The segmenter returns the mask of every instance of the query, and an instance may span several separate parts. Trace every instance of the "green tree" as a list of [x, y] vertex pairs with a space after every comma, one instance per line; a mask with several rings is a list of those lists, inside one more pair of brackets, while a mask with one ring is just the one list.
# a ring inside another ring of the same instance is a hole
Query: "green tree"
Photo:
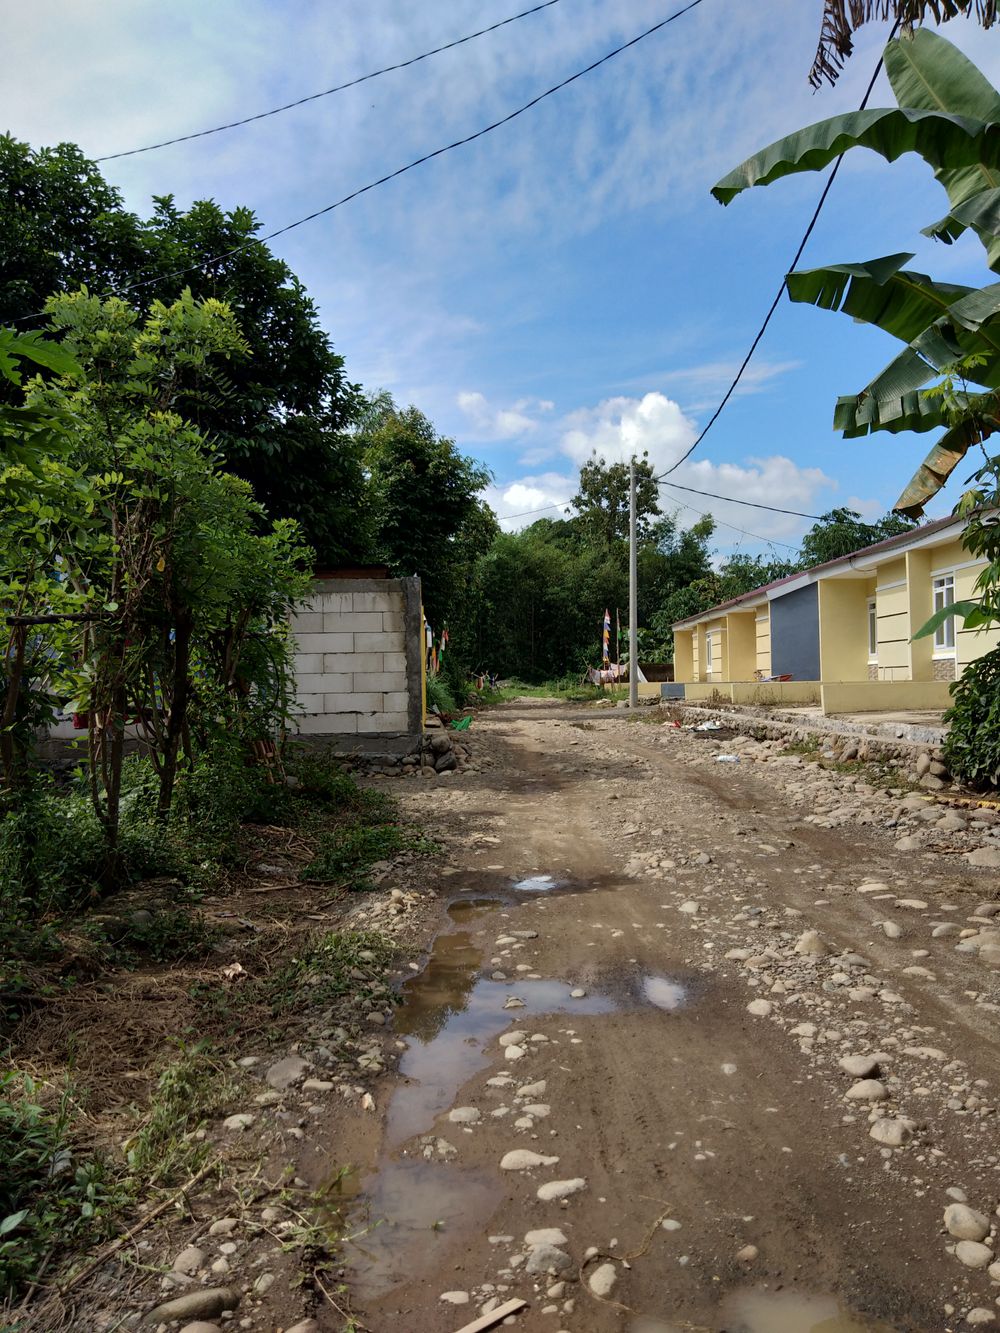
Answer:
[[237, 313], [245, 344], [243, 353], [229, 359], [226, 379], [178, 385], [178, 408], [198, 429], [214, 438], [228, 469], [247, 479], [270, 516], [296, 518], [325, 565], [366, 558], [367, 530], [356, 518], [363, 509], [364, 480], [357, 445], [349, 430], [358, 409], [358, 389], [345, 376], [343, 362], [319, 325], [315, 306], [290, 268], [256, 238], [261, 227], [248, 208], [225, 211], [212, 201], [199, 201], [183, 212], [168, 195], [156, 199], [153, 216], [145, 222], [124, 209], [120, 195], [72, 143], [35, 150], [7, 135], [0, 140], [0, 325], [39, 313], [50, 294], [85, 287], [99, 296], [123, 287], [139, 311], [147, 312], [157, 300], [171, 304], [188, 288], [196, 299], [219, 299]]
[[803, 537], [800, 553], [800, 562], [805, 568], [848, 555], [863, 548], [909, 531], [915, 526], [914, 521], [902, 515], [891, 513], [871, 524], [865, 522], [859, 512], [846, 508], [836, 508], [821, 517]]
[[[623, 462], [609, 464], [595, 452], [591, 459], [581, 467], [578, 492], [572, 502], [589, 540], [610, 549], [616, 543], [627, 542], [629, 538], [630, 506], [630, 466]], [[658, 488], [646, 454], [636, 462], [637, 535], [641, 542], [649, 539], [652, 522], [660, 513]]]

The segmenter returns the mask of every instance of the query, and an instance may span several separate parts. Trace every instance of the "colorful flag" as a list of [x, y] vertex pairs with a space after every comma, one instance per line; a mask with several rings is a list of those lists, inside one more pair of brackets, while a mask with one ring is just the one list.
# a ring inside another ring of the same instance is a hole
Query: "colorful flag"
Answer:
[[621, 635], [620, 622], [620, 613], [618, 608], [616, 608], [616, 653], [615, 658], [616, 662], [620, 662], [620, 639]]
[[603, 661], [606, 665], [610, 663], [610, 636], [611, 624], [610, 613], [607, 608], [604, 615], [603, 630]]

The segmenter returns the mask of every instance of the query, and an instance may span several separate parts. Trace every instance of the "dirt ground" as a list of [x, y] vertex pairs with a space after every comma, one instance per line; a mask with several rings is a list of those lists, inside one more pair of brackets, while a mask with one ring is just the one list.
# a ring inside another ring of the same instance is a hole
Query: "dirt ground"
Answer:
[[[327, 1123], [329, 1155], [313, 1144], [298, 1169], [317, 1187], [339, 1167], [354, 1167], [328, 1196], [350, 1231], [345, 1277], [360, 1325], [377, 1333], [448, 1333], [514, 1297], [528, 1302], [508, 1323], [526, 1333], [701, 1330], [753, 1333], [919, 1332], [992, 1324], [998, 1313], [989, 1252], [945, 1232], [942, 1211], [956, 1200], [985, 1215], [992, 1250], [1000, 1191], [996, 1112], [998, 980], [978, 955], [954, 949], [961, 932], [989, 926], [997, 872], [973, 870], [945, 850], [897, 852], [891, 819], [842, 817], [837, 828], [809, 822], [811, 796], [792, 804], [802, 760], [749, 742], [737, 763], [718, 763], [719, 741], [612, 713], [524, 700], [476, 718], [473, 744], [488, 766], [459, 780], [393, 782], [402, 806], [449, 846], [440, 880], [442, 929], [428, 963], [409, 983], [388, 1044], [400, 1063], [375, 1086], [375, 1117], [345, 1108]], [[838, 1063], [848, 1055], [873, 1057], [866, 1085]], [[315, 1315], [324, 1330], [345, 1327], [329, 1306]], [[864, 817], [865, 796], [843, 794]]]

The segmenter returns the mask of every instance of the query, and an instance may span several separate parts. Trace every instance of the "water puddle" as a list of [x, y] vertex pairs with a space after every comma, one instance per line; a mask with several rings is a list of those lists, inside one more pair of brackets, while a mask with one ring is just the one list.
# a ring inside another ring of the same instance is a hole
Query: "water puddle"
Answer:
[[642, 979], [642, 992], [648, 1002], [663, 1010], [672, 1011], [682, 1006], [688, 999], [687, 989], [680, 983], [659, 975], [648, 975]]
[[727, 1333], [895, 1333], [890, 1325], [851, 1312], [835, 1297], [788, 1290], [773, 1292], [756, 1289], [746, 1289], [732, 1294], [720, 1305], [721, 1327]]
[[539, 874], [524, 878], [514, 882], [513, 887], [515, 891], [525, 893], [544, 893], [549, 892], [562, 886], [563, 882], [556, 880], [553, 876], [546, 874]]

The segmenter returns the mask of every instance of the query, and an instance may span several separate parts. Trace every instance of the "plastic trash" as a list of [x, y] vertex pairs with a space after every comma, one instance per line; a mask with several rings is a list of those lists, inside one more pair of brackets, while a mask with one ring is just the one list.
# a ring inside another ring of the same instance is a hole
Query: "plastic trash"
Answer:
[[699, 732], [706, 732], [720, 730], [722, 729], [722, 724], [714, 720], [708, 720], [691, 728]]
[[741, 761], [738, 755], [730, 754], [721, 754], [716, 756], [715, 762], [732, 763], [737, 763]]

